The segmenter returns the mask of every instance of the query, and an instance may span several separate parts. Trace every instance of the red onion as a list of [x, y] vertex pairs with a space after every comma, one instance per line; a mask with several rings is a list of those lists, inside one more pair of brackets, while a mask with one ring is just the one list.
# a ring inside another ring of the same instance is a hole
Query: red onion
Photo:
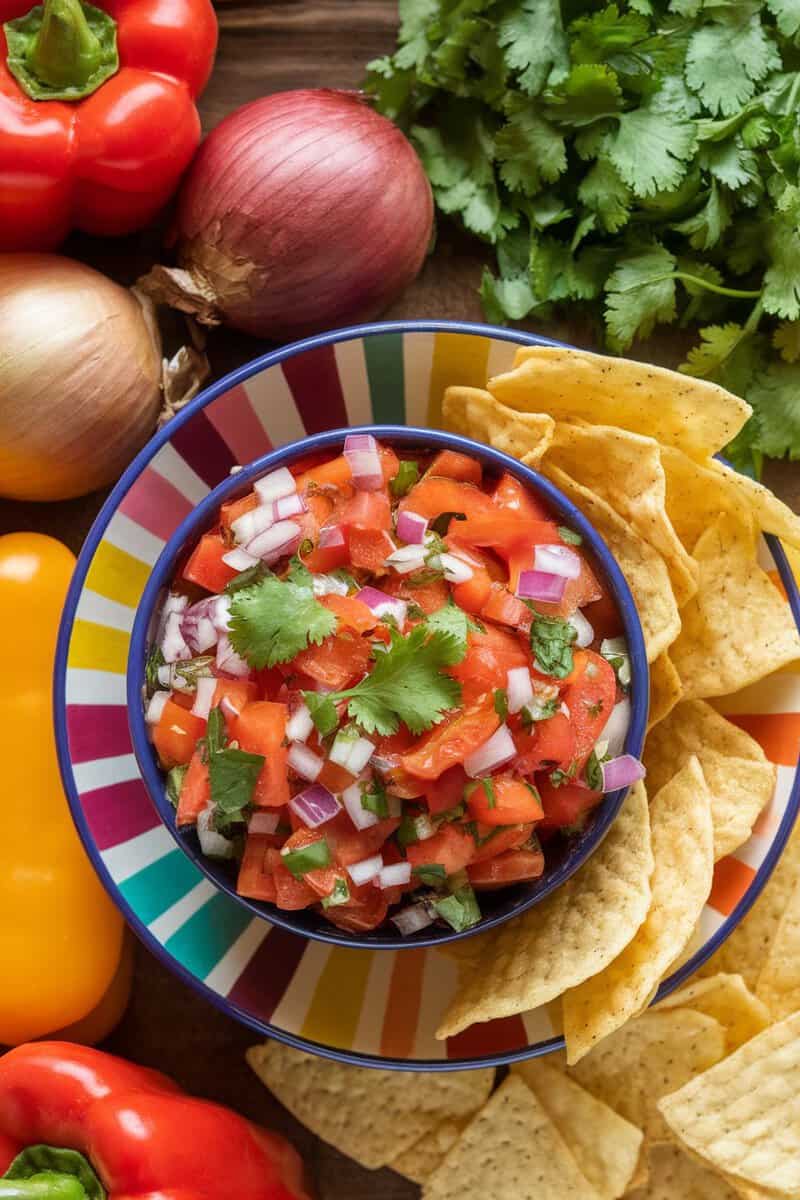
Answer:
[[159, 723], [165, 706], [170, 697], [169, 691], [156, 691], [149, 701], [146, 711], [145, 717], [147, 724], [155, 725]]
[[375, 491], [383, 488], [383, 474], [376, 439], [368, 434], [347, 435], [344, 445], [344, 454], [350, 468], [354, 484], [357, 489], [365, 491]]
[[227, 675], [237, 677], [247, 677], [251, 674], [249, 664], [237, 654], [231, 643], [227, 633], [222, 633], [217, 644], [217, 648], [215, 664], [218, 670]]
[[288, 520], [278, 522], [248, 542], [245, 548], [248, 554], [252, 555], [270, 565], [276, 562], [282, 557], [292, 554], [297, 549], [301, 536], [301, 529], [296, 523]]
[[520, 711], [533, 700], [534, 696], [531, 677], [529, 669], [524, 666], [508, 669], [506, 687], [508, 708], [509, 712], [513, 714]]
[[340, 810], [340, 806], [334, 795], [322, 785], [316, 783], [289, 799], [289, 806], [308, 828], [315, 828], [327, 822], [337, 816]]
[[337, 525], [321, 527], [319, 534], [319, 548], [331, 548], [345, 545], [345, 537], [341, 526]]
[[398, 537], [405, 542], [411, 544], [423, 544], [428, 528], [428, 520], [417, 514], [407, 510], [399, 513], [396, 528]]
[[220, 707], [227, 724], [229, 722], [238, 718], [241, 710], [233, 703], [228, 695], [224, 695], [221, 700]]
[[286, 725], [286, 736], [289, 742], [305, 742], [313, 729], [313, 720], [306, 704], [302, 703], [290, 716]]
[[222, 561], [234, 570], [240, 573], [254, 566], [259, 560], [239, 547], [228, 552], [222, 556]]
[[287, 758], [288, 764], [297, 774], [310, 782], [314, 782], [322, 770], [324, 763], [322, 759], [302, 743], [296, 742], [290, 746]]
[[626, 696], [614, 706], [606, 724], [599, 737], [607, 742], [607, 751], [613, 757], [622, 754], [631, 720], [631, 702]]
[[603, 788], [604, 792], [613, 791], [625, 787], [645, 777], [646, 773], [644, 765], [637, 759], [630, 755], [623, 755], [602, 764]]
[[349, 588], [347, 582], [342, 579], [338, 579], [331, 575], [314, 575], [312, 578], [312, 589], [316, 597], [334, 594], [344, 596], [348, 596]]
[[259, 534], [270, 528], [275, 522], [274, 506], [271, 501], [251, 509], [244, 513], [232, 523], [231, 530], [237, 543], [245, 544], [251, 541]]
[[275, 833], [280, 822], [280, 812], [277, 810], [261, 810], [253, 813], [250, 818], [248, 825], [248, 833], [258, 835], [271, 835]]
[[181, 630], [182, 620], [181, 613], [174, 611], [168, 614], [160, 647], [165, 663], [171, 663], [192, 658], [192, 652], [186, 643]]
[[297, 491], [296, 479], [288, 468], [282, 467], [256, 481], [253, 486], [256, 493], [261, 503], [264, 504], [290, 496]]
[[390, 918], [402, 936], [409, 936], [431, 925], [435, 919], [424, 904], [419, 903], [409, 906], [395, 914]]
[[218, 681], [215, 676], [197, 678], [196, 698], [191, 710], [193, 715], [202, 719], [208, 718]]
[[231, 598], [227, 595], [220, 595], [212, 597], [210, 611], [211, 618], [216, 628], [219, 632], [228, 632], [230, 627], [230, 614]]
[[566, 546], [554, 544], [547, 544], [534, 546], [534, 568], [539, 571], [561, 576], [567, 579], [574, 579], [579, 577], [581, 572], [581, 559], [573, 550]]
[[352, 775], [358, 775], [370, 759], [375, 749], [375, 745], [367, 739], [355, 734], [349, 729], [342, 729], [337, 734], [329, 754], [330, 761], [349, 771]]
[[282, 520], [289, 517], [302, 514], [308, 510], [307, 504], [303, 496], [296, 492], [294, 494], [280, 498], [274, 502], [274, 514], [276, 520]]
[[358, 783], [354, 783], [342, 793], [342, 800], [345, 808], [356, 829], [360, 831], [378, 824], [379, 819], [377, 815], [363, 806], [361, 788]]
[[380, 853], [355, 863], [348, 865], [346, 869], [355, 885], [360, 886], [369, 882], [377, 877], [383, 868], [384, 864]]
[[483, 776], [504, 764], [516, 755], [516, 747], [511, 734], [506, 725], [502, 724], [487, 741], [464, 760], [464, 768], [467, 774], [473, 778]]
[[441, 569], [446, 580], [456, 584], [465, 582], [472, 578], [474, 573], [473, 568], [461, 558], [449, 553], [443, 553], [430, 558], [429, 565], [437, 569]]
[[202, 654], [216, 644], [218, 637], [218, 633], [212, 619], [214, 597], [209, 597], [194, 604], [183, 612], [180, 625], [181, 633], [193, 654]]
[[591, 645], [594, 640], [594, 630], [592, 625], [585, 617], [580, 610], [576, 610], [568, 619], [569, 623], [574, 627], [577, 633], [575, 644], [578, 648], [585, 648]]
[[425, 566], [426, 556], [426, 547], [419, 545], [408, 545], [392, 551], [385, 561], [385, 565], [391, 567], [399, 574], [408, 574], [421, 569]]
[[400, 862], [383, 867], [379, 873], [378, 878], [378, 886], [383, 889], [399, 886], [404, 886], [411, 882], [411, 862]]
[[405, 624], [408, 606], [406, 601], [389, 595], [381, 590], [369, 586], [362, 589], [357, 593], [356, 598], [366, 604], [376, 616], [381, 617], [388, 614], [394, 618], [401, 630]]
[[525, 570], [520, 573], [519, 582], [517, 588], [517, 595], [522, 598], [532, 599], [542, 602], [558, 602], [562, 598], [567, 582], [565, 577], [537, 570]]
[[376, 316], [415, 278], [425, 257], [432, 233], [432, 202], [430, 188], [414, 149], [396, 126], [373, 110], [366, 98], [357, 93], [322, 89], [277, 93], [250, 103], [224, 119], [202, 144], [180, 191], [174, 239], [180, 271], [157, 266], [142, 283], [149, 293], [197, 316], [205, 325], [223, 322], [257, 336], [286, 340], [317, 330], [364, 321]]

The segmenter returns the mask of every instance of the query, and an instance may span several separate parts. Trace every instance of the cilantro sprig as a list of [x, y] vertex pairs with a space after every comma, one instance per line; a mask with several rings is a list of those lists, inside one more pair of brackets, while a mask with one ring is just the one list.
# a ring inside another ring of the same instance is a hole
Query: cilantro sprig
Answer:
[[543, 673], [558, 678], [565, 678], [572, 671], [574, 663], [572, 648], [577, 636], [577, 631], [573, 625], [558, 617], [549, 617], [539, 614], [535, 612], [530, 632], [530, 644], [537, 666]]
[[288, 580], [281, 580], [273, 575], [268, 575], [251, 585], [240, 589], [231, 597], [229, 637], [234, 648], [251, 666], [259, 669], [290, 661], [311, 644], [318, 644], [335, 631], [337, 623], [336, 616], [316, 599], [311, 588]]
[[220, 708], [214, 708], [209, 713], [206, 736], [200, 750], [208, 765], [211, 801], [214, 808], [214, 825], [221, 833], [231, 825], [244, 820], [248, 808], [251, 803], [256, 782], [264, 765], [264, 756], [247, 752], [239, 748], [228, 746], [224, 718]]

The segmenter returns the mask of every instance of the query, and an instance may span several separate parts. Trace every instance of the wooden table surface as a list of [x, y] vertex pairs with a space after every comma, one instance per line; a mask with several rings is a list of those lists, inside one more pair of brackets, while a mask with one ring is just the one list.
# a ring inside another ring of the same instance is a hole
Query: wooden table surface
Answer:
[[[222, 1014], [172, 976], [142, 946], [137, 946], [135, 980], [131, 1004], [123, 1021], [106, 1046], [110, 1050], [171, 1073], [188, 1090], [226, 1104], [287, 1134], [304, 1156], [321, 1200], [411, 1200], [419, 1190], [390, 1171], [367, 1172], [314, 1138], [281, 1109], [246, 1066], [242, 1054], [258, 1037]], [[298, 87], [358, 87], [365, 63], [393, 47], [396, 27], [395, 0], [236, 0], [219, 4], [220, 42], [216, 68], [200, 106], [207, 131], [232, 109], [266, 93]], [[436, 251], [416, 282], [385, 316], [482, 320], [476, 289], [484, 259], [482, 249], [452, 229], [441, 228]], [[0, 533], [29, 528], [58, 536], [77, 552], [106, 494], [96, 494], [59, 505], [0, 503]], [[123, 282], [130, 282], [157, 258], [158, 234], [152, 232], [115, 242], [73, 237], [63, 252], [83, 259]], [[225, 331], [214, 331], [207, 347], [215, 378], [268, 349], [267, 343]], [[783, 463], [769, 465], [765, 481], [795, 508], [800, 508], [800, 468]], [[644, 348], [640, 355], [674, 366], [682, 348], [663, 338]], [[591, 332], [563, 322], [544, 332], [591, 347]]]

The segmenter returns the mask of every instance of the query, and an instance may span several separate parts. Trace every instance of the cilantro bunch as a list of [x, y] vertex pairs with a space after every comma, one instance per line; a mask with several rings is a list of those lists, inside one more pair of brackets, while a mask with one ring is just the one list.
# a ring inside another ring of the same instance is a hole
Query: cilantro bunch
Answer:
[[547, 319], [563, 302], [581, 306], [599, 317], [606, 346], [620, 353], [664, 323], [695, 330], [697, 339], [680, 370], [716, 381], [748, 399], [755, 415], [728, 450], [739, 465], [758, 473], [763, 456], [800, 458], [800, 5], [797, 0], [642, 0], [604, 5], [585, 0], [399, 0], [401, 25], [397, 52], [370, 64], [368, 84], [380, 109], [407, 129], [423, 160], [439, 209], [495, 248], [495, 269], [485, 269], [481, 291], [489, 320]]

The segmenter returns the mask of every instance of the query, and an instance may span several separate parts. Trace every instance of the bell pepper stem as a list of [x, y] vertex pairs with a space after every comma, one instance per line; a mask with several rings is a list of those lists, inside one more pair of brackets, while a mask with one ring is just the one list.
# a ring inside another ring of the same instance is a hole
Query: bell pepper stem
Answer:
[[45, 0], [41, 27], [30, 48], [28, 56], [29, 67], [39, 80], [52, 87], [83, 86], [102, 62], [102, 50], [99, 40], [90, 28], [80, 0]]
[[72, 1149], [40, 1144], [34, 1144], [22, 1150], [12, 1162], [0, 1180], [0, 1200], [106, 1200], [105, 1190], [87, 1158], [79, 1152]]
[[81, 1183], [75, 1176], [45, 1172], [39, 1175], [23, 1179], [0, 1179], [0, 1200], [86, 1200], [86, 1192]]

